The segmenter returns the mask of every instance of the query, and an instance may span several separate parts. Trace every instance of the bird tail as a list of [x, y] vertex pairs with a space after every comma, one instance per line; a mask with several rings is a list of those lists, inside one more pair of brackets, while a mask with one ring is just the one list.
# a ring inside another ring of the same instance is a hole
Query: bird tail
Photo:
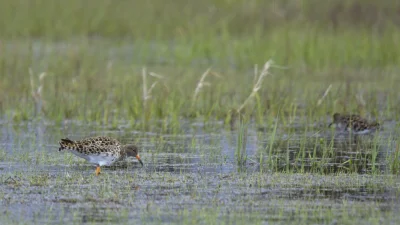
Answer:
[[67, 138], [63, 139], [61, 139], [60, 143], [59, 141], [60, 146], [59, 151], [61, 151], [65, 149], [70, 149], [74, 148], [75, 144], [75, 142]]

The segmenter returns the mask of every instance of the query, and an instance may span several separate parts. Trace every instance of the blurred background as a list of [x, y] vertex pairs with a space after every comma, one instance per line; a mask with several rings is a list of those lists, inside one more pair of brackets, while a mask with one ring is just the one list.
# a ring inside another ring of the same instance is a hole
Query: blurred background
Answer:
[[[109, 0], [33, 1], [26, 0], [12, 1], [1, 0], [0, 5], [0, 77], [0, 110], [18, 120], [35, 117], [40, 114], [53, 119], [67, 118], [96, 120], [100, 117], [109, 121], [116, 117], [137, 118], [145, 112], [148, 116], [162, 118], [172, 114], [194, 117], [207, 115], [227, 120], [230, 111], [240, 109], [254, 115], [254, 107], [258, 107], [258, 115], [276, 115], [279, 108], [288, 113], [297, 108], [296, 114], [308, 114], [327, 115], [334, 111], [351, 111], [375, 117], [384, 116], [397, 117], [392, 110], [397, 108], [399, 97], [395, 92], [391, 92], [399, 80], [398, 67], [400, 60], [400, 2], [393, 0], [336, 0], [332, 1], [302, 0], [269, 1], [257, 0], [242, 1], [222, 0], [178, 0], [171, 2], [160, 0], [113, 1]], [[256, 74], [268, 60], [273, 60], [275, 67], [268, 68], [271, 75], [266, 76], [255, 96], [258, 100], [255, 105], [248, 102], [244, 103], [254, 88], [257, 78]], [[210, 74], [201, 81], [201, 75], [210, 68]], [[105, 111], [111, 111], [106, 115], [97, 115]], [[328, 89], [323, 102], [319, 101]], [[143, 73], [150, 75], [143, 80]]]

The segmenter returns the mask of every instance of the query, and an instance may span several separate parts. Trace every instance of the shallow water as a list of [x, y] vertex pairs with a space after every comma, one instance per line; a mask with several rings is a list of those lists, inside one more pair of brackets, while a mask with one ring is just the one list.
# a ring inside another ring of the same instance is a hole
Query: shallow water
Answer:
[[[43, 224], [74, 223], [107, 224], [111, 223], [130, 224], [134, 222], [156, 224], [163, 223], [204, 224], [227, 223], [241, 224], [246, 223], [321, 224], [354, 222], [396, 224], [400, 221], [399, 210], [399, 197], [400, 178], [391, 174], [388, 161], [396, 148], [391, 138], [391, 124], [384, 131], [374, 137], [363, 137], [358, 144], [338, 136], [334, 138], [331, 130], [317, 126], [311, 129], [299, 127], [290, 131], [284, 127], [278, 127], [274, 137], [271, 127], [261, 129], [250, 123], [247, 128], [244, 154], [248, 159], [239, 164], [237, 155], [238, 129], [228, 129], [220, 122], [210, 123], [205, 126], [199, 121], [182, 121], [179, 132], [175, 134], [164, 132], [155, 123], [151, 132], [142, 132], [121, 124], [116, 130], [105, 126], [67, 121], [60, 124], [42, 121], [14, 124], [3, 121], [0, 125], [0, 201], [1, 224]], [[94, 176], [94, 166], [71, 154], [58, 152], [58, 139], [66, 137], [76, 139], [98, 135], [114, 136], [124, 143], [136, 143], [141, 149], [140, 155], [145, 165], [143, 169], [134, 158], [115, 166], [103, 168], [101, 176]]]

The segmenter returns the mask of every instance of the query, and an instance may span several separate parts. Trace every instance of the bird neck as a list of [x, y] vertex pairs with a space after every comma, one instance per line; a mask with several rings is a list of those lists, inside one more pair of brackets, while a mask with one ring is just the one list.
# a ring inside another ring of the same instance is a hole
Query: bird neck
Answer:
[[128, 154], [127, 152], [127, 148], [124, 144], [124, 146], [121, 146], [121, 152], [120, 153], [123, 158], [126, 158]]

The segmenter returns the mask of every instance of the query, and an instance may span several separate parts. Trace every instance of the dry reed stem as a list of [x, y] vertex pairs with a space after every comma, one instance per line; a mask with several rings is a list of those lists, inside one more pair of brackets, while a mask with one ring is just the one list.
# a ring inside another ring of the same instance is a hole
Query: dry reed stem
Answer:
[[35, 113], [37, 113], [37, 114], [43, 110], [43, 106], [45, 105], [45, 101], [43, 99], [42, 95], [42, 91], [44, 87], [44, 79], [47, 75], [47, 73], [43, 72], [39, 74], [39, 86], [36, 87], [34, 79], [34, 75], [32, 70], [33, 69], [29, 68], [30, 81], [31, 87], [31, 94], [35, 102], [35, 106], [36, 110]]
[[356, 93], [356, 98], [360, 106], [361, 105], [363, 107], [367, 106], [366, 105], [366, 101], [364, 100], [362, 91], [360, 91], [357, 95]]
[[211, 68], [208, 68], [202, 75], [200, 79], [197, 84], [196, 88], [193, 95], [192, 106], [195, 103], [198, 96], [201, 91], [202, 90], [204, 86], [211, 86], [211, 84], [210, 83], [205, 81], [206, 78], [209, 74], [214, 76], [218, 78], [219, 78], [223, 77], [219, 74], [211, 71]]
[[[273, 62], [272, 60], [268, 60], [264, 65], [263, 69], [259, 75], [255, 74], [254, 80], [255, 82], [251, 93], [248, 97], [238, 109], [237, 112], [240, 113], [241, 111], [248, 103], [257, 93], [261, 88], [262, 83], [264, 78], [268, 75], [270, 74], [269, 71], [270, 67], [272, 66]], [[255, 68], [255, 73], [259, 72], [258, 71], [257, 65]]]
[[153, 72], [147, 72], [147, 69], [144, 67], [142, 70], [143, 89], [143, 102], [145, 107], [147, 105], [147, 101], [152, 97], [151, 93], [155, 86], [157, 85], [158, 81], [153, 82], [149, 89], [147, 86], [147, 74], [153, 77], [155, 77], [159, 79], [163, 79], [164, 77], [161, 75], [157, 74]]
[[332, 84], [330, 84], [324, 93], [322, 97], [318, 100], [317, 105], [317, 106], [321, 105], [323, 101], [330, 91], [331, 87], [332, 89]]
[[199, 93], [204, 86], [210, 86], [210, 84], [206, 82], [205, 83], [205, 78], [207, 77], [210, 72], [210, 69], [212, 68], [208, 68], [202, 75], [198, 83], [197, 84], [196, 88], [194, 92], [193, 99], [193, 101], [194, 103]]

